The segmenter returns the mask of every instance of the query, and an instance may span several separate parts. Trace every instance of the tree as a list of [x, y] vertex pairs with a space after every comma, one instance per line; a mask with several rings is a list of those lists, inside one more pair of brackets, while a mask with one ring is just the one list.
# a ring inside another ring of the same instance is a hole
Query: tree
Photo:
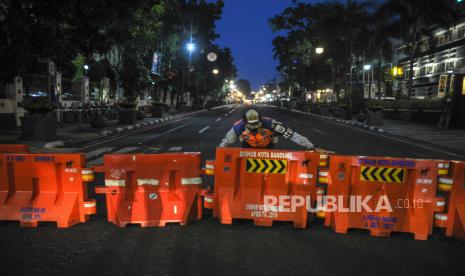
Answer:
[[2, 2], [0, 13], [0, 21], [2, 25], [0, 33], [0, 78], [7, 79], [19, 74], [22, 74], [36, 70], [38, 58], [53, 60], [59, 69], [66, 72], [74, 70], [71, 62], [79, 53], [88, 58], [94, 53], [103, 53], [109, 50], [111, 46], [126, 38], [127, 28], [125, 27], [135, 6], [140, 4], [140, 1], [132, 1], [128, 2], [107, 0], [98, 1], [84, 0], [71, 0], [67, 1], [51, 0], [47, 1], [13, 0]]
[[405, 45], [405, 52], [409, 58], [408, 97], [413, 94], [414, 65], [420, 53], [420, 46], [424, 43], [430, 43], [432, 46], [434, 31], [438, 27], [446, 29], [454, 22], [455, 17], [454, 0], [443, 0], [439, 1], [433, 0], [389, 0], [380, 7], [379, 13], [384, 13], [392, 19], [390, 23], [390, 29], [395, 31], [392, 36], [400, 38]]
[[238, 79], [236, 82], [236, 86], [238, 90], [242, 92], [245, 95], [249, 95], [251, 91], [250, 81], [243, 79]]
[[[330, 2], [313, 4], [297, 3], [292, 7], [285, 9], [283, 13], [271, 19], [269, 24], [274, 32], [287, 31], [287, 36], [277, 36], [273, 42], [275, 55], [280, 61], [278, 68], [284, 75], [287, 81], [294, 79], [300, 86], [307, 87], [321, 78], [317, 74], [329, 66], [331, 81], [334, 90], [338, 93], [338, 75], [346, 86], [346, 91], [351, 89], [351, 77], [347, 81], [347, 75], [351, 76], [354, 61], [356, 56], [361, 54], [360, 44], [364, 42], [360, 37], [366, 33], [369, 16], [368, 10], [370, 2], [348, 0], [344, 3]], [[315, 53], [315, 47], [321, 47], [325, 48], [323, 56], [317, 57]], [[315, 76], [312, 81], [307, 75]]]

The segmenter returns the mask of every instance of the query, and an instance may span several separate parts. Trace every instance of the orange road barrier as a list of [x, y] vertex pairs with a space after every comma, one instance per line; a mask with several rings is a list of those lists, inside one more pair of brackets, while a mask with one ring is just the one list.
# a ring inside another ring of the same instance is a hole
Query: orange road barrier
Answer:
[[447, 212], [441, 213], [435, 215], [435, 226], [443, 228], [446, 228], [446, 236], [453, 236], [465, 242], [465, 162], [450, 162], [450, 170], [448, 165], [448, 172], [441, 177], [438, 183], [438, 188], [443, 187], [440, 189], [447, 192], [446, 196], [448, 199]]
[[[438, 161], [388, 158], [344, 156], [333, 155], [331, 156], [325, 218], [325, 226], [331, 226], [336, 233], [347, 233], [349, 228], [368, 229], [372, 236], [388, 236], [393, 232], [406, 232], [413, 233], [415, 239], [425, 240], [432, 231], [435, 212], [444, 212], [444, 198], [436, 196], [436, 183], [440, 175]], [[328, 200], [337, 199], [337, 210], [332, 209], [336, 205]]]
[[[316, 200], [319, 165], [321, 165], [320, 153], [315, 152], [237, 148], [217, 148], [215, 164], [209, 162], [210, 168], [214, 168], [215, 181], [213, 202], [213, 215], [219, 219], [222, 224], [232, 224], [233, 219], [252, 219], [257, 226], [272, 226], [274, 221], [292, 221], [295, 228], [306, 228], [308, 212], [305, 204], [294, 204], [295, 210], [290, 206], [286, 211], [284, 200], [291, 200], [292, 196], [303, 198], [310, 196]], [[278, 201], [274, 204], [265, 200], [272, 200], [272, 196]], [[326, 155], [323, 160], [328, 160]]]
[[0, 144], [0, 153], [25, 153], [30, 152], [29, 146], [24, 144]]
[[110, 154], [104, 156], [103, 170], [105, 174], [105, 187], [96, 187], [96, 192], [106, 194], [107, 212], [108, 220], [120, 227], [124, 227], [128, 224], [139, 224], [143, 227], [156, 226], [164, 226], [168, 223], [178, 223], [185, 225], [202, 218], [202, 199], [200, 157], [200, 153], [177, 153], [175, 154]]
[[56, 222], [59, 228], [66, 228], [78, 223], [87, 221], [90, 215], [96, 213], [96, 204], [95, 200], [87, 198], [87, 190], [86, 183], [93, 174], [91, 170], [84, 168], [85, 158], [83, 154], [44, 154], [16, 153], [14, 154], [0, 154], [0, 221], [20, 221], [20, 225], [26, 227], [37, 227], [38, 223], [43, 221]]

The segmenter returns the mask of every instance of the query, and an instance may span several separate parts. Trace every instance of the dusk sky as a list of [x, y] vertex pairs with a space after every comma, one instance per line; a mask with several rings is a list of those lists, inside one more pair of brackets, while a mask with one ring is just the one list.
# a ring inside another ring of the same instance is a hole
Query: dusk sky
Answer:
[[276, 69], [277, 63], [273, 58], [272, 43], [274, 36], [268, 24], [268, 19], [279, 13], [292, 4], [291, 0], [225, 0], [225, 5], [222, 18], [217, 24], [217, 32], [221, 35], [217, 42], [222, 46], [226, 46], [231, 48], [234, 58], [234, 62], [238, 69], [240, 78], [248, 79], [251, 83], [252, 89], [256, 89], [267, 81], [273, 79], [277, 73]]

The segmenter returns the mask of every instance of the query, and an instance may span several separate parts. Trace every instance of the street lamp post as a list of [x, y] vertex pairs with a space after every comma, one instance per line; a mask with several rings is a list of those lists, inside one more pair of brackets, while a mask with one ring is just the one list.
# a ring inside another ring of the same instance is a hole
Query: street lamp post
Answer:
[[[369, 71], [367, 79], [368, 79], [368, 99], [371, 99], [371, 89], [373, 78], [373, 73], [370, 82], [370, 75], [372, 67], [370, 64], [365, 64], [363, 67], [363, 87], [364, 85], [365, 86], [365, 82], [364, 78], [365, 74], [364, 71]], [[365, 87], [364, 87], [364, 91], [365, 91]]]
[[89, 67], [86, 63], [83, 67], [85, 71], [85, 75], [87, 76], [87, 72], [89, 68]]
[[315, 50], [316, 54], [320, 55], [321, 54], [324, 52], [324, 48], [322, 47], [319, 47], [315, 48]]

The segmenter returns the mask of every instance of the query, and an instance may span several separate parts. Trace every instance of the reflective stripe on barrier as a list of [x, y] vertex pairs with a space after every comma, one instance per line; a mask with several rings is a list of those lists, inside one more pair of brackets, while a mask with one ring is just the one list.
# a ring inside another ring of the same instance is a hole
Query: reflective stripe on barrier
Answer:
[[[318, 168], [320, 164], [320, 153], [314, 152], [273, 150], [241, 148], [217, 148], [215, 165], [214, 208], [213, 216], [219, 219], [222, 224], [231, 224], [234, 219], [252, 219], [257, 226], [271, 226], [274, 221], [292, 221], [295, 228], [305, 228], [307, 224], [307, 210], [305, 206], [296, 207], [295, 210], [286, 210], [279, 203], [280, 197], [300, 196], [305, 198], [309, 196], [316, 201]], [[271, 202], [265, 202], [266, 197]]]
[[448, 210], [447, 214], [443, 214], [443, 218], [436, 218], [435, 225], [439, 224], [438, 227], [442, 227], [446, 228], [446, 236], [453, 236], [458, 239], [465, 242], [465, 162], [451, 162], [450, 175], [451, 182], [449, 199], [448, 206]]
[[[373, 236], [389, 236], [391, 232], [408, 232], [414, 234], [415, 239], [425, 240], [432, 231], [435, 212], [440, 212], [444, 210], [444, 198], [436, 196], [436, 185], [438, 177], [438, 161], [388, 158], [344, 156], [332, 155], [330, 162], [330, 171], [327, 195], [337, 198], [337, 210], [329, 212], [333, 205], [326, 205], [325, 226], [331, 226], [337, 233], [346, 233], [351, 228], [368, 229]], [[341, 207], [348, 208], [354, 202], [359, 202], [366, 199], [365, 205], [355, 205], [362, 208], [352, 208], [348, 211]]]
[[0, 153], [25, 153], [30, 152], [29, 146], [25, 144], [0, 144]]
[[105, 174], [105, 187], [96, 187], [96, 192], [106, 194], [107, 210], [107, 216], [109, 221], [121, 227], [131, 224], [139, 224], [143, 227], [154, 226], [164, 226], [168, 223], [179, 223], [183, 225], [202, 218], [201, 186], [202, 182], [200, 164], [200, 153], [174, 153], [172, 154], [110, 154], [104, 156], [103, 170]]
[[205, 174], [208, 175], [214, 175], [214, 169], [215, 169], [214, 165], [214, 161], [212, 160], [207, 160], [206, 163], [205, 170]]
[[87, 199], [87, 191], [86, 182], [91, 175], [88, 169], [83, 168], [85, 157], [81, 154], [42, 154], [19, 153], [15, 154], [0, 154], [0, 220], [20, 221], [21, 226], [36, 227], [40, 221], [56, 222], [58, 227], [65, 228], [88, 220], [90, 214], [95, 214], [96, 208], [95, 200]]

